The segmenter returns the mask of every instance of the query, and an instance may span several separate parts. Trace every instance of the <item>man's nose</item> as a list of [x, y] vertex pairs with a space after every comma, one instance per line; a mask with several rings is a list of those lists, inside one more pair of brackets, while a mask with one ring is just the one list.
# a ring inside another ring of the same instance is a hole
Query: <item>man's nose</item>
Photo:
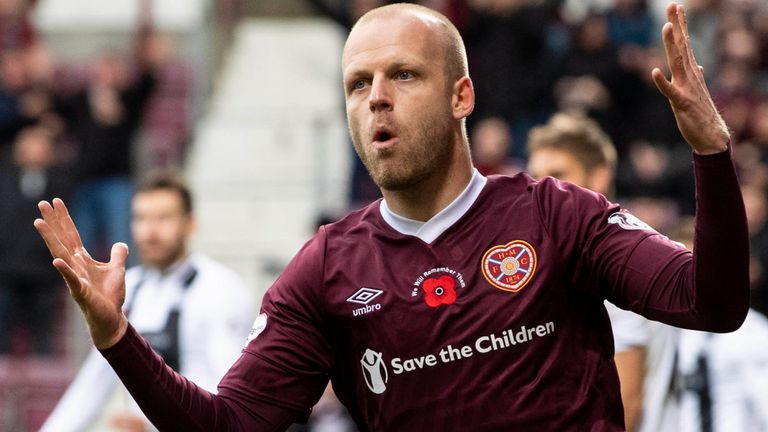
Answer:
[[390, 86], [387, 80], [383, 79], [374, 79], [371, 84], [371, 89], [369, 98], [369, 102], [371, 111], [390, 110], [392, 109], [392, 99]]

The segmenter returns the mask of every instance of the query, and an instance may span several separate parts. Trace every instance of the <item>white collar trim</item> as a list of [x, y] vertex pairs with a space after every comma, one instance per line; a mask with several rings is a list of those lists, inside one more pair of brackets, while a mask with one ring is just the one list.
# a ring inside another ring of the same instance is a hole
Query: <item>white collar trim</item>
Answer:
[[386, 223], [401, 234], [415, 236], [427, 243], [431, 243], [464, 215], [474, 203], [488, 180], [473, 168], [473, 174], [469, 183], [462, 193], [450, 204], [429, 220], [425, 222], [409, 219], [396, 214], [390, 210], [385, 199], [380, 202], [379, 210]]

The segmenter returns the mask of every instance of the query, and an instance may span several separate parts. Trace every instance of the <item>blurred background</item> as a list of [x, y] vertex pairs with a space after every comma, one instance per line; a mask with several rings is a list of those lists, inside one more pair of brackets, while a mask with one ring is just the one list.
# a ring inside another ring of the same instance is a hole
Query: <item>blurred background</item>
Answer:
[[[6, 319], [0, 326], [0, 431], [35, 431], [57, 402], [90, 347], [85, 328], [56, 275], [50, 273], [50, 261], [32, 227], [37, 200], [60, 195], [86, 207], [98, 192], [114, 198], [116, 207], [130, 197], [130, 183], [154, 167], [179, 167], [193, 186], [200, 226], [194, 246], [239, 271], [258, 298], [316, 228], [380, 197], [352, 150], [346, 130], [339, 58], [346, 33], [356, 18], [383, 0], [0, 0], [0, 307]], [[666, 99], [658, 93], [650, 77], [651, 68], [667, 64], [659, 40], [667, 0], [426, 0], [418, 2], [447, 14], [464, 36], [477, 97], [476, 109], [468, 123], [475, 165], [485, 174], [515, 173], [525, 166], [527, 132], [558, 111], [580, 111], [597, 121], [610, 135], [619, 152], [616, 199], [662, 233], [690, 232], [693, 212], [693, 181], [689, 148], [680, 137]], [[763, 0], [688, 0], [687, 5], [692, 45], [714, 98], [733, 133], [733, 149], [743, 187], [752, 239], [753, 308], [765, 313], [768, 305], [768, 204], [768, 4]], [[92, 254], [103, 257], [111, 241], [126, 241], [128, 214], [118, 210], [76, 219], [95, 246]]]

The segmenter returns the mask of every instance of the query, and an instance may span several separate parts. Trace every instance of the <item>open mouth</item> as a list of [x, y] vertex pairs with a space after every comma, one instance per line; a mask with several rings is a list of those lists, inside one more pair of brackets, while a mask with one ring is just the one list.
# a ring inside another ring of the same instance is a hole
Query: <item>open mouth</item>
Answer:
[[383, 143], [389, 141], [394, 138], [395, 138], [395, 134], [385, 128], [378, 128], [374, 134], [374, 142]]

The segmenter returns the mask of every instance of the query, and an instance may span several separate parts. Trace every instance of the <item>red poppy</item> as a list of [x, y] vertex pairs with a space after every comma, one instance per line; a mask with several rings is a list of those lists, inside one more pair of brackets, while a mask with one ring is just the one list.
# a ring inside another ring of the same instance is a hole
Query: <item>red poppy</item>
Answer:
[[455, 282], [453, 278], [444, 274], [438, 278], [430, 278], [425, 281], [422, 286], [425, 293], [425, 301], [428, 306], [434, 308], [444, 304], [446, 305], [454, 303], [457, 296], [455, 290]]

